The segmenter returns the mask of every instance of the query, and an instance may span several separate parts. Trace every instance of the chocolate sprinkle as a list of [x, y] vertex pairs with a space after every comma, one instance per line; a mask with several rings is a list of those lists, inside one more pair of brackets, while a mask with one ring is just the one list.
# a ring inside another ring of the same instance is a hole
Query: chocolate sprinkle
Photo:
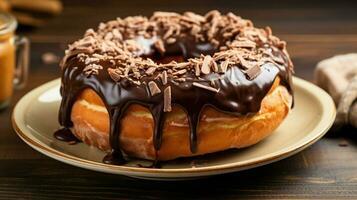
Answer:
[[167, 83], [167, 73], [165, 70], [161, 75], [161, 77], [163, 85], [166, 85]]
[[226, 61], [221, 62], [219, 66], [219, 70], [217, 70], [221, 73], [225, 73], [227, 69], [229, 62], [229, 60], [224, 60]]
[[117, 69], [109, 68], [107, 69], [109, 74], [112, 79], [116, 82], [120, 81], [121, 77], [120, 74], [121, 76], [121, 71]]
[[202, 64], [201, 71], [203, 74], [209, 74], [210, 72], [210, 68], [212, 60], [212, 57], [208, 55], [206, 56], [205, 56]]
[[199, 77], [201, 73], [201, 70], [198, 64], [195, 64], [195, 76]]
[[144, 72], [148, 75], [152, 75], [156, 70], [156, 67], [151, 67], [149, 68]]
[[155, 48], [159, 51], [160, 54], [164, 54], [166, 50], [165, 49], [163, 41], [160, 39], [158, 39], [154, 44]]
[[177, 71], [173, 72], [173, 75], [181, 75], [186, 73], [188, 71], [185, 69], [184, 69]]
[[152, 96], [154, 96], [160, 93], [161, 93], [161, 91], [157, 85], [154, 81], [150, 81], [148, 84], [151, 95]]
[[254, 79], [256, 77], [260, 74], [261, 70], [260, 67], [261, 66], [255, 65], [249, 68], [245, 71], [247, 76], [248, 76], [250, 80]]
[[171, 102], [171, 88], [169, 85], [166, 89], [165, 87], [164, 94], [164, 106], [163, 111], [166, 112], [170, 112], [172, 111]]

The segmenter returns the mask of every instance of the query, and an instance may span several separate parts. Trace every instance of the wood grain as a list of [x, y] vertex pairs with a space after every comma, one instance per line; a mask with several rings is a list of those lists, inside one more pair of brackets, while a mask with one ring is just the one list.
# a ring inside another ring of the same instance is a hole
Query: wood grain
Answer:
[[[256, 25], [263, 27], [268, 25], [272, 27], [275, 34], [288, 42], [288, 48], [294, 63], [297, 76], [312, 80], [314, 67], [319, 60], [338, 54], [352, 52], [357, 49], [357, 4], [350, 1], [321, 1], [305, 2], [294, 0], [280, 1], [276, 0], [265, 3], [255, 0], [245, 1], [223, 0], [219, 1], [183, 0], [172, 2], [162, 0], [148, 1], [141, 0], [121, 1], [91, 1], [69, 0], [64, 2], [64, 13], [40, 29], [20, 29], [19, 34], [29, 36], [32, 42], [30, 81], [25, 89], [15, 92], [10, 108], [0, 113], [0, 199], [241, 199], [357, 199], [357, 138], [355, 129], [347, 128], [328, 133], [335, 136], [325, 137], [311, 147], [292, 157], [269, 165], [246, 171], [197, 180], [176, 182], [143, 181], [125, 177], [98, 173], [70, 166], [48, 158], [30, 148], [17, 137], [11, 126], [10, 118], [13, 105], [28, 91], [50, 80], [59, 77], [60, 71], [57, 64], [47, 65], [41, 61], [41, 55], [49, 51], [61, 57], [67, 44], [81, 35], [87, 28], [95, 26], [101, 21], [135, 14], [148, 15], [155, 10], [169, 10], [180, 11], [191, 10], [202, 13], [211, 9], [218, 9], [223, 12], [232, 11], [254, 21]], [[347, 141], [347, 146], [343, 147], [338, 144]]]

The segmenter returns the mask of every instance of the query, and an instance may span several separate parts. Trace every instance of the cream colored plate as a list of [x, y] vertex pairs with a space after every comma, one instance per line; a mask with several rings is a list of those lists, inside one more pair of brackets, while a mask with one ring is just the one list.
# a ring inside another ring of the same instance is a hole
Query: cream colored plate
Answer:
[[20, 138], [33, 148], [42, 153], [57, 160], [76, 166], [92, 170], [109, 173], [118, 174], [148, 179], [163, 179], [168, 180], [189, 178], [206, 176], [238, 171], [256, 167], [280, 160], [296, 153], [302, 150], [315, 142], [324, 135], [333, 123], [335, 116], [335, 108], [332, 100], [329, 95], [322, 90], [310, 83], [298, 78], [294, 78], [295, 103], [295, 107], [281, 126], [276, 130], [274, 134], [258, 144], [248, 148], [239, 150], [231, 150], [219, 153], [193, 158], [171, 161], [163, 164], [162, 168], [158, 169], [136, 167], [138, 163], [150, 165], [150, 163], [138, 160], [132, 161], [125, 166], [115, 166], [102, 163], [102, 159], [105, 154], [95, 148], [87, 146], [83, 143], [72, 145], [54, 139], [53, 132], [60, 127], [57, 120], [59, 104], [61, 98], [59, 94], [60, 80], [58, 79], [45, 84], [31, 91], [20, 100], [13, 111], [13, 125]]

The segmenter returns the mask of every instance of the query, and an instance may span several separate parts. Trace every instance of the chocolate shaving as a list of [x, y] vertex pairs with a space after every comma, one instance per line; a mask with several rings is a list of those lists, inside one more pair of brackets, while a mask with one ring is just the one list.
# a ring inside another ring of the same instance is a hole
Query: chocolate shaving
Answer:
[[186, 78], [178, 78], [176, 79], [175, 80], [175, 81], [180, 82], [185, 82], [186, 80]]
[[120, 81], [121, 77], [120, 74], [121, 76], [121, 71], [117, 69], [109, 68], [107, 70], [111, 78], [116, 82]]
[[149, 68], [144, 72], [148, 75], [152, 75], [156, 70], [156, 67], [151, 67]]
[[267, 37], [271, 36], [272, 34], [272, 30], [268, 25], [266, 28], [265, 26], [265, 31], [267, 35]]
[[126, 68], [125, 68], [124, 72], [124, 76], [127, 77], [128, 77], [129, 73], [131, 69], [132, 68], [128, 67]]
[[251, 66], [242, 56], [238, 54], [237, 56], [242, 67], [246, 69], [252, 68], [251, 67]]
[[257, 35], [259, 39], [262, 43], [266, 43], [267, 41], [267, 37], [263, 35], [264, 34], [260, 31], [256, 33], [259, 33]]
[[186, 17], [193, 20], [193, 21], [199, 23], [197, 24], [205, 22], [205, 18], [203, 16], [196, 14], [192, 12], [186, 12], [185, 11], [184, 16], [188, 16]]
[[254, 48], [256, 47], [256, 43], [248, 40], [246, 41], [234, 41], [231, 45], [231, 46], [243, 48]]
[[211, 39], [210, 42], [213, 46], [217, 48], [219, 45], [220, 44], [218, 40], [215, 39]]
[[191, 28], [191, 32], [190, 32], [192, 36], [193, 34], [196, 38], [196, 34], [197, 35], [200, 33], [201, 29], [198, 25], [193, 25]]
[[206, 55], [208, 56], [205, 56], [202, 64], [201, 71], [203, 74], [209, 74], [210, 72], [210, 68], [212, 60], [212, 57], [210, 55]]
[[171, 102], [171, 88], [169, 85], [166, 89], [165, 87], [164, 94], [164, 112], [170, 112], [172, 111]]
[[150, 81], [148, 84], [148, 85], [150, 92], [151, 96], [154, 96], [160, 93], [161, 93], [161, 91], [157, 85], [154, 81]]
[[195, 76], [199, 77], [201, 73], [201, 71], [200, 66], [197, 64], [193, 65], [195, 66]]
[[174, 74], [172, 75], [181, 75], [186, 73], [188, 71], [185, 69], [180, 70], [172, 73]]
[[214, 80], [210, 80], [210, 84], [212, 87], [216, 87], [215, 81]]
[[171, 36], [172, 36], [173, 32], [174, 32], [174, 28], [172, 27], [171, 26], [163, 36], [163, 39], [166, 40]]
[[172, 44], [176, 42], [176, 39], [174, 38], [168, 38], [166, 41], [167, 44]]
[[224, 60], [226, 61], [221, 62], [219, 66], [219, 71], [218, 69], [219, 73], [225, 73], [229, 64], [229, 60]]
[[246, 74], [250, 80], [254, 79], [256, 77], [260, 74], [261, 70], [260, 66], [258, 65], [254, 65], [246, 70], [245, 71]]
[[89, 76], [94, 74], [95, 75], [99, 74], [99, 70], [103, 69], [103, 67], [97, 64], [90, 64], [86, 66], [83, 70], [86, 76], [89, 77]]
[[181, 16], [179, 14], [174, 12], [169, 12], [158, 11], [154, 12], [154, 13], [152, 17], [154, 19], [163, 17], [168, 18], [173, 17], [177, 17]]
[[197, 82], [194, 82], [192, 83], [193, 85], [194, 86], [204, 89], [214, 92], [217, 92], [215, 93], [219, 92], [219, 90], [215, 88], [201, 84]]
[[178, 69], [185, 68], [191, 64], [192, 63], [185, 62], [181, 62], [183, 63], [177, 63], [175, 67], [173, 68]]
[[122, 35], [119, 31], [118, 29], [113, 29], [112, 34], [113, 34], [113, 38], [118, 40], [120, 40], [118, 41], [123, 40], [123, 36]]
[[212, 59], [211, 63], [212, 69], [214, 72], [218, 72], [218, 66], [216, 62]]
[[161, 73], [162, 77], [161, 75], [162, 84], [165, 85], [167, 84], [167, 72], [165, 71], [163, 71], [162, 75]]

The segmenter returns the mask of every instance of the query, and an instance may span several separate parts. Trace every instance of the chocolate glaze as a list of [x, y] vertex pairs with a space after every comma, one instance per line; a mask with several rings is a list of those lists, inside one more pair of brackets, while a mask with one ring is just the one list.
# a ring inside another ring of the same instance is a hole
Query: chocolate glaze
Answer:
[[[155, 81], [162, 92], [168, 85], [171, 86], [172, 100], [173, 105], [179, 105], [187, 114], [190, 130], [190, 142], [191, 152], [195, 153], [197, 149], [197, 136], [196, 131], [200, 117], [200, 113], [205, 106], [212, 106], [221, 111], [236, 115], [247, 115], [257, 113], [260, 108], [262, 100], [270, 89], [276, 77], [279, 76], [283, 85], [285, 85], [291, 94], [291, 71], [288, 65], [288, 58], [286, 54], [277, 48], [264, 44], [260, 44], [270, 49], [274, 55], [279, 57], [286, 61], [284, 65], [268, 63], [264, 64], [261, 68], [261, 73], [254, 80], [249, 80], [238, 65], [229, 67], [224, 74], [213, 73], [200, 77], [202, 82], [209, 82], [214, 79], [215, 85], [220, 89], [218, 93], [205, 90], [192, 85], [192, 81], [198, 81], [194, 74], [187, 73], [187, 78], [185, 82], [177, 82], [168, 78], [168, 83], [164, 86], [160, 81], [154, 79], [155, 75], [143, 78], [143, 82]], [[97, 75], [86, 76], [83, 72], [85, 64], [76, 57], [71, 57], [67, 62], [63, 70], [62, 78], [61, 93], [63, 98], [60, 106], [59, 119], [61, 125], [65, 127], [70, 127], [73, 125], [71, 121], [71, 108], [77, 97], [85, 88], [90, 88], [96, 92], [102, 99], [108, 111], [110, 122], [110, 144], [113, 151], [105, 157], [104, 162], [114, 164], [123, 164], [123, 158], [119, 143], [121, 119], [127, 107], [131, 104], [140, 104], [146, 107], [151, 111], [154, 121], [154, 130], [153, 137], [155, 150], [159, 150], [162, 142], [162, 132], [165, 115], [163, 111], [163, 92], [155, 96], [151, 96], [146, 84], [136, 85], [125, 79], [115, 83], [106, 72], [107, 68], [113, 66], [108, 62], [101, 62], [100, 64], [104, 69]], [[167, 51], [166, 54], [180, 54], [186, 59], [204, 54], [213, 54], [217, 49], [209, 43], [196, 43], [189, 40], [191, 39], [182, 38], [175, 43], [166, 47]], [[142, 56], [153, 57], [156, 53], [153, 49], [151, 54]]]

